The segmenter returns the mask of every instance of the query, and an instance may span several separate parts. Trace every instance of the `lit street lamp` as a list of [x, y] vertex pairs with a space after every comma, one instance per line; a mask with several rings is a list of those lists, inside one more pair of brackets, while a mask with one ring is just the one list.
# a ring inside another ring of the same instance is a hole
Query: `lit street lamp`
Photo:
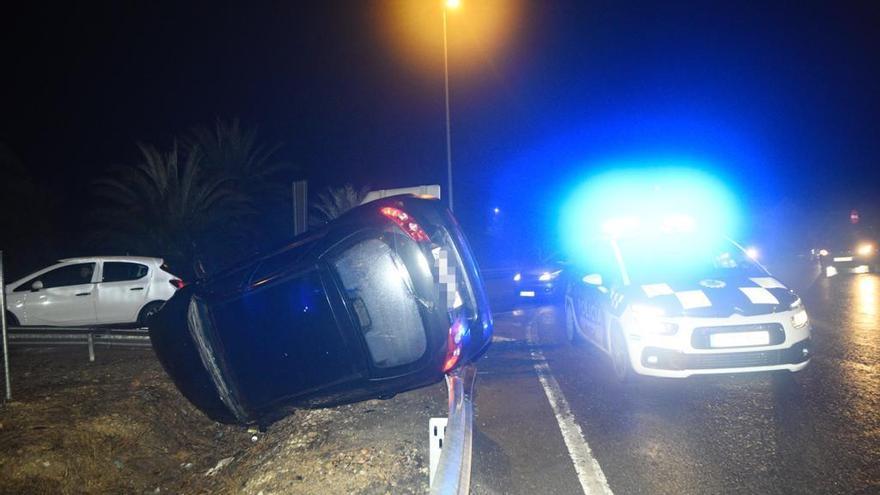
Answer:
[[460, 0], [445, 0], [445, 6], [443, 10], [443, 38], [444, 60], [445, 94], [446, 128], [447, 173], [448, 185], [448, 203], [450, 211], [454, 211], [453, 202], [452, 164], [451, 153], [450, 109], [449, 88], [448, 47], [447, 36], [447, 10], [460, 7]]

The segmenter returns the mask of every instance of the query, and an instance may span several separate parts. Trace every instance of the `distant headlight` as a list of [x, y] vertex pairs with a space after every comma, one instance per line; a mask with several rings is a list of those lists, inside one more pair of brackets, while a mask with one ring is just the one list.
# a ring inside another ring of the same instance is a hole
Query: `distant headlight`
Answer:
[[829, 251], [825, 249], [820, 249], [819, 251], [819, 255], [822, 256], [827, 256], [829, 255]]
[[806, 311], [802, 309], [798, 311], [793, 315], [791, 319], [793, 327], [797, 328], [801, 328], [805, 326], [809, 321], [808, 316]]
[[623, 321], [625, 326], [629, 332], [647, 335], [672, 335], [676, 333], [678, 329], [678, 325], [674, 323], [665, 322], [660, 319], [664, 316], [664, 311], [660, 308], [652, 306], [642, 305], [633, 305], [628, 312]]
[[543, 272], [539, 277], [539, 281], [543, 282], [547, 282], [555, 279], [560, 275], [561, 271], [562, 270], [556, 270], [558, 271], [550, 272]]
[[868, 256], [874, 253], [874, 246], [869, 243], [858, 245], [857, 250], [857, 254], [864, 256]]
[[522, 278], [521, 273], [516, 273], [513, 278], [513, 279], [515, 282], [519, 282], [521, 279]]

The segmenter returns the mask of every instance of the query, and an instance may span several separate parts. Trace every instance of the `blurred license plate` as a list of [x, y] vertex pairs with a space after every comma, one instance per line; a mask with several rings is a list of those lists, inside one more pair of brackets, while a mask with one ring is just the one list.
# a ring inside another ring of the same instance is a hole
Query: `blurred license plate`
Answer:
[[844, 257], [835, 257], [834, 256], [833, 261], [838, 262], [843, 262], [852, 261], [854, 257], [850, 256], [846, 256]]
[[729, 347], [752, 346], [769, 345], [770, 341], [769, 333], [765, 331], [756, 331], [754, 332], [718, 333], [710, 335], [710, 346], [720, 348]]
[[519, 295], [522, 297], [535, 297], [535, 292], [533, 291], [520, 291]]

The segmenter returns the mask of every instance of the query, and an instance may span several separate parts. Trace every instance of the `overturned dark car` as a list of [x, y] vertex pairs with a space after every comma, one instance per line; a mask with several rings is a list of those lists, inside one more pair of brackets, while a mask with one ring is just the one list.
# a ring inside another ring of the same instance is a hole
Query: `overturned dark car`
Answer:
[[185, 397], [217, 422], [267, 425], [298, 407], [321, 407], [387, 396], [439, 382], [450, 371], [479, 357], [489, 345], [493, 329], [491, 315], [474, 258], [454, 217], [437, 201], [404, 195], [364, 204], [322, 228], [295, 238], [288, 246], [191, 285], [177, 292], [157, 315], [150, 328], [151, 342], [162, 364]]

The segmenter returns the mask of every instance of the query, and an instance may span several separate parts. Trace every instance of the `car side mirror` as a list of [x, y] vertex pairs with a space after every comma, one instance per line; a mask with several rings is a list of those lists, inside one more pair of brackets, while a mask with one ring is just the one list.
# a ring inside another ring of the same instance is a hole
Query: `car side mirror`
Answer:
[[40, 280], [37, 280], [32, 283], [31, 287], [31, 291], [33, 292], [37, 292], [43, 289], [44, 285], [43, 284]]
[[594, 273], [593, 274], [589, 274], [583, 277], [582, 281], [587, 284], [597, 286], [601, 286], [603, 283], [602, 275]]

